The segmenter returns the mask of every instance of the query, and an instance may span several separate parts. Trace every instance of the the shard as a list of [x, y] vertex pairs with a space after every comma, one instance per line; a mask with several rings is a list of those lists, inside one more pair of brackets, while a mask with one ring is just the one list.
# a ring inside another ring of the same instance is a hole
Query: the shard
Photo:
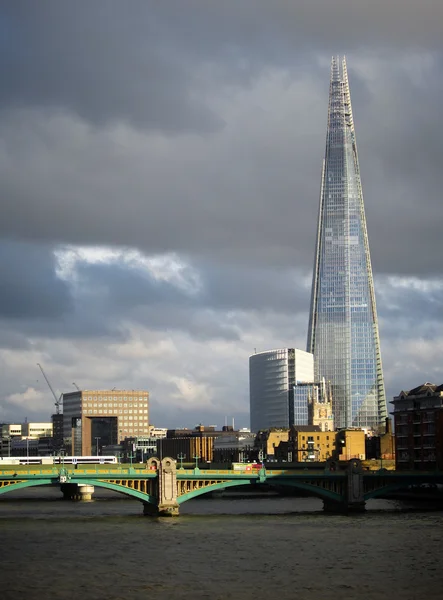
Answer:
[[314, 266], [307, 350], [314, 354], [316, 380], [324, 378], [331, 383], [335, 427], [363, 427], [375, 430], [384, 424], [387, 412], [379, 339], [378, 322], [363, 198], [348, 78], [345, 59], [332, 58], [325, 159], [323, 163], [315, 262]]

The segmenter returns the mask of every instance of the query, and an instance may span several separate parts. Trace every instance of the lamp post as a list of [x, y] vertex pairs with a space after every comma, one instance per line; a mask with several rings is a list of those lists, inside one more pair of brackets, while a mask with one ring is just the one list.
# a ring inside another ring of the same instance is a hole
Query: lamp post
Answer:
[[99, 455], [99, 440], [102, 438], [98, 437], [95, 437], [96, 445], [96, 454], [98, 458]]
[[26, 453], [27, 459], [27, 464], [29, 464], [29, 439], [27, 436], [26, 440], [26, 444], [27, 454]]
[[194, 457], [196, 463], [195, 468], [195, 472], [198, 472], [199, 470], [198, 463], [198, 459], [199, 461], [200, 457], [197, 453]]
[[180, 469], [183, 469], [183, 460], [186, 459], [186, 455], [185, 455], [182, 453], [181, 453], [177, 455], [177, 459], [180, 460]]

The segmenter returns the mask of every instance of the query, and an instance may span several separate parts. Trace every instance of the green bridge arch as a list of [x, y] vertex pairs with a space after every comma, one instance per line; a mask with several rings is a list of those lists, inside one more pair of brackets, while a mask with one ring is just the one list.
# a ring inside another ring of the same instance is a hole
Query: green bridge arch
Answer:
[[4, 486], [0, 487], [0, 495], [26, 488], [39, 486], [46, 485], [54, 485], [54, 480], [50, 479], [44, 479], [40, 480], [27, 480], [14, 483]]
[[[292, 481], [274, 481], [270, 478], [265, 481], [266, 485], [277, 487], [287, 487], [296, 488], [307, 492], [321, 499], [325, 499], [340, 503], [343, 499], [341, 495], [335, 492], [307, 483]], [[214, 491], [221, 490], [232, 487], [252, 485], [257, 482], [254, 480], [240, 480], [220, 482], [197, 489], [182, 495], [177, 498], [178, 505], [197, 497]]]
[[[151, 495], [123, 486], [94, 479], [78, 479], [74, 477], [67, 480], [65, 483], [70, 484], [87, 485], [104, 488], [124, 494], [135, 498], [143, 502], [156, 505], [157, 503], [157, 499]], [[4, 486], [0, 488], [0, 495], [26, 488], [46, 485], [57, 486], [62, 485], [57, 476], [57, 479], [53, 478], [33, 480], [26, 480]]]
[[123, 486], [116, 484], [111, 483], [96, 479], [76, 479], [74, 476], [65, 483], [84, 485], [88, 485], [96, 487], [100, 487], [121, 493], [135, 498], [145, 503], [153, 504], [157, 504], [157, 498], [139, 491]]
[[285, 487], [289, 487], [299, 489], [308, 492], [314, 496], [321, 499], [325, 499], [330, 500], [336, 502], [341, 502], [343, 499], [342, 495], [336, 492], [334, 492], [322, 487], [304, 482], [300, 482], [292, 480], [288, 481], [276, 481], [269, 480], [265, 481], [271, 486]]
[[192, 491], [177, 497], [178, 504], [182, 504], [184, 502], [205, 494], [210, 493], [217, 490], [222, 490], [229, 487], [243, 486], [247, 485], [251, 485], [251, 480], [236, 480], [234, 481], [221, 482], [196, 489]]
[[383, 486], [383, 487], [372, 490], [364, 495], [364, 499], [367, 500], [371, 499], [375, 499], [388, 493], [392, 493], [401, 490], [407, 490], [408, 484], [404, 483], [395, 483]]

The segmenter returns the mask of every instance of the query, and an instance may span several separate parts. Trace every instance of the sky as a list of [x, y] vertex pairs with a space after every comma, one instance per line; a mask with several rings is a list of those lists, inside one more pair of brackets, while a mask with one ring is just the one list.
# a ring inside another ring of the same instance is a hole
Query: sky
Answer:
[[193, 427], [196, 423], [223, 425], [226, 417], [240, 427], [249, 426], [248, 358], [253, 352], [287, 346], [305, 349], [321, 175], [325, 144], [330, 61], [333, 54], [345, 54], [347, 59], [375, 285], [387, 398], [427, 381], [443, 383], [442, 161], [443, 157], [443, 2], [439, 0], [223, 0], [142, 0], [97, 2], [60, 0], [7, 0], [0, 5], [0, 374], [0, 421], [49, 420], [55, 402], [36, 364], [41, 363], [57, 394], [76, 389], [147, 389], [150, 393], [150, 422], [163, 427]]

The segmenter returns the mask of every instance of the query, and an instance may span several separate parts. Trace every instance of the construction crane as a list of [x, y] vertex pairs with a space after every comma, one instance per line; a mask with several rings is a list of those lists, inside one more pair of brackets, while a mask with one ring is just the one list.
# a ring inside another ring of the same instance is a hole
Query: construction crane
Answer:
[[76, 391], [80, 391], [80, 389], [76, 383], [74, 382], [71, 384], [76, 387], [75, 388], [78, 390]]
[[37, 363], [37, 365], [40, 369], [48, 386], [51, 391], [53, 395], [55, 400], [56, 414], [60, 414], [60, 405], [62, 401], [63, 394], [60, 394], [60, 396], [58, 399], [57, 397], [52, 386], [45, 373], [40, 363]]

